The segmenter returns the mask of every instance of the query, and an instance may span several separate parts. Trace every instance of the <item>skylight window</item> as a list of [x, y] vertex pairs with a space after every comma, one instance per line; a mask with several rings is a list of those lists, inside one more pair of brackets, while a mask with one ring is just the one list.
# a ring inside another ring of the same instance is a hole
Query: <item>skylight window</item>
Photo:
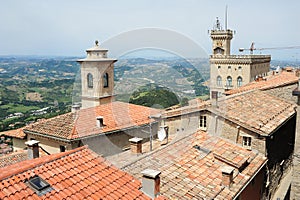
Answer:
[[198, 145], [194, 145], [193, 147], [198, 150], [202, 152], [207, 154], [211, 152], [210, 150], [203, 147], [201, 147]]
[[41, 196], [53, 190], [53, 189], [48, 182], [47, 182], [40, 177], [38, 176], [34, 176], [34, 177], [29, 179], [28, 182], [31, 188], [36, 192], [38, 196]]

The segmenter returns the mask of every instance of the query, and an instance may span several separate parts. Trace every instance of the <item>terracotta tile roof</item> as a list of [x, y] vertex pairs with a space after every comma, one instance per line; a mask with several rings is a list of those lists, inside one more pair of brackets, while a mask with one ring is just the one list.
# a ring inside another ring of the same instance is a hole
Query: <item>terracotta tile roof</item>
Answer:
[[211, 103], [210, 101], [197, 101], [197, 103], [195, 104], [190, 105], [173, 109], [164, 111], [162, 114], [162, 117], [166, 118], [167, 117], [171, 117], [180, 116], [186, 114], [192, 113], [195, 112], [199, 112], [197, 111], [205, 109], [212, 104]]
[[[162, 195], [172, 199], [232, 199], [250, 180], [252, 176], [264, 166], [267, 160], [263, 155], [256, 152], [247, 150], [238, 145], [223, 139], [209, 135], [205, 132], [199, 131], [195, 133], [175, 142], [170, 144], [164, 148], [154, 152], [148, 156], [138, 160], [124, 167], [123, 170], [129, 172], [138, 178], [141, 178], [141, 171], [149, 168], [161, 171], [161, 186], [160, 191]], [[233, 183], [230, 188], [222, 186], [222, 167], [229, 166], [234, 168], [234, 175]]]
[[[113, 166], [104, 159], [93, 152], [85, 146], [70, 151], [25, 161], [0, 169], [0, 178], [1, 182], [0, 187], [0, 199], [151, 199], [140, 191], [141, 183], [137, 179]], [[27, 182], [30, 178], [38, 176], [49, 183], [53, 190], [39, 197], [31, 188]]]
[[[25, 132], [28, 131], [41, 134], [48, 135], [70, 140], [84, 137], [96, 134], [112, 132], [118, 130], [125, 129], [150, 123], [150, 121], [154, 121], [148, 117], [151, 115], [159, 114], [160, 110], [142, 106], [121, 102], [114, 102], [105, 104], [95, 107], [84, 109], [79, 110], [77, 114], [73, 113], [69, 113], [62, 115], [49, 119], [40, 121], [36, 123], [30, 125], [24, 128]], [[104, 127], [101, 128], [97, 127], [97, 122], [96, 118], [99, 116], [103, 116]]]
[[239, 93], [256, 89], [265, 90], [283, 86], [293, 84], [298, 82], [299, 77], [296, 76], [294, 72], [288, 72], [284, 71], [277, 75], [271, 75], [267, 77], [266, 76], [266, 80], [256, 81], [249, 83], [236, 89], [230, 90], [224, 93], [227, 95], [229, 95]]
[[2, 156], [0, 158], [0, 168], [17, 163], [28, 159], [27, 151], [20, 151], [16, 152]]
[[292, 103], [286, 101], [278, 97], [270, 95], [265, 92], [257, 90], [255, 91], [243, 93], [236, 95], [232, 95], [225, 98], [225, 100], [218, 101], [218, 107], [213, 107], [209, 108], [209, 110], [230, 120], [244, 127], [263, 135], [270, 134], [283, 123], [293, 115], [295, 114], [296, 105]]
[[27, 136], [26, 135], [23, 131], [23, 128], [19, 128], [19, 129], [12, 130], [1, 132], [0, 131], [0, 135], [4, 135], [16, 138], [23, 139]]

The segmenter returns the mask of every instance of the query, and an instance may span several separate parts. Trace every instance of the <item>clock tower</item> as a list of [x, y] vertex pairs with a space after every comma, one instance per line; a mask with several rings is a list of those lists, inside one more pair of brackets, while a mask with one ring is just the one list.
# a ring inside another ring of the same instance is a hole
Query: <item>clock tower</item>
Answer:
[[228, 90], [235, 89], [243, 85], [256, 80], [257, 78], [266, 76], [269, 71], [270, 65], [271, 55], [231, 55], [231, 41], [233, 37], [233, 30], [227, 29], [227, 24], [225, 29], [222, 28], [218, 17], [215, 24], [213, 28], [210, 32], [210, 36], [212, 40], [212, 53], [210, 57], [210, 98], [216, 99], [224, 95]]
[[213, 55], [230, 55], [230, 47], [231, 40], [233, 37], [233, 31], [228, 29], [229, 30], [223, 30], [220, 23], [219, 19], [217, 17], [216, 21], [216, 25], [215, 23], [213, 30], [210, 31], [210, 36], [213, 42]]
[[78, 60], [77, 62], [80, 63], [81, 73], [82, 94], [81, 98], [82, 104], [82, 108], [94, 107], [103, 104], [113, 101], [114, 76], [114, 64], [117, 60], [116, 59], [108, 58], [107, 55], [108, 50], [101, 48], [96, 40], [95, 46], [91, 48], [86, 50], [87, 54], [86, 58]]

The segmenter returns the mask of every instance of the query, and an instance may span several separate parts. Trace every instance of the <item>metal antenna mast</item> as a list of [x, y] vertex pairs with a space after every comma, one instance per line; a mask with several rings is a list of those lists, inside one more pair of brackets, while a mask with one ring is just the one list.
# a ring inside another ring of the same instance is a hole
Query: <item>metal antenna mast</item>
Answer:
[[226, 4], [225, 15], [225, 32], [227, 29], [227, 8], [228, 6]]

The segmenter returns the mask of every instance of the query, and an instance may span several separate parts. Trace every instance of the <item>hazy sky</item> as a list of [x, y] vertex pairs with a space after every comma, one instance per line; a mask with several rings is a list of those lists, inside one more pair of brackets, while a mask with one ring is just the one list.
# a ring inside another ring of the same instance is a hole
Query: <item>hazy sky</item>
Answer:
[[[300, 1], [296, 0], [286, 1], [272, 0], [253, 0], [249, 1], [219, 0], [215, 1], [207, 0], [124, 0], [117, 1], [91, 0], [86, 1], [80, 0], [8, 0], [0, 2], [0, 55], [58, 55], [85, 56], [85, 49], [94, 45], [94, 40], [98, 39], [101, 43], [122, 33], [136, 29], [153, 27], [175, 31], [193, 40], [209, 54], [211, 53], [211, 41], [207, 32], [213, 25], [217, 16], [221, 19], [223, 25], [225, 8], [228, 4], [228, 27], [236, 31], [232, 44], [232, 52], [236, 54], [239, 47], [249, 47], [253, 40], [257, 48], [264, 47], [276, 47], [300, 45], [299, 37], [300, 33]], [[274, 59], [298, 59], [300, 49], [295, 50], [266, 51], [262, 53], [271, 53]]]

